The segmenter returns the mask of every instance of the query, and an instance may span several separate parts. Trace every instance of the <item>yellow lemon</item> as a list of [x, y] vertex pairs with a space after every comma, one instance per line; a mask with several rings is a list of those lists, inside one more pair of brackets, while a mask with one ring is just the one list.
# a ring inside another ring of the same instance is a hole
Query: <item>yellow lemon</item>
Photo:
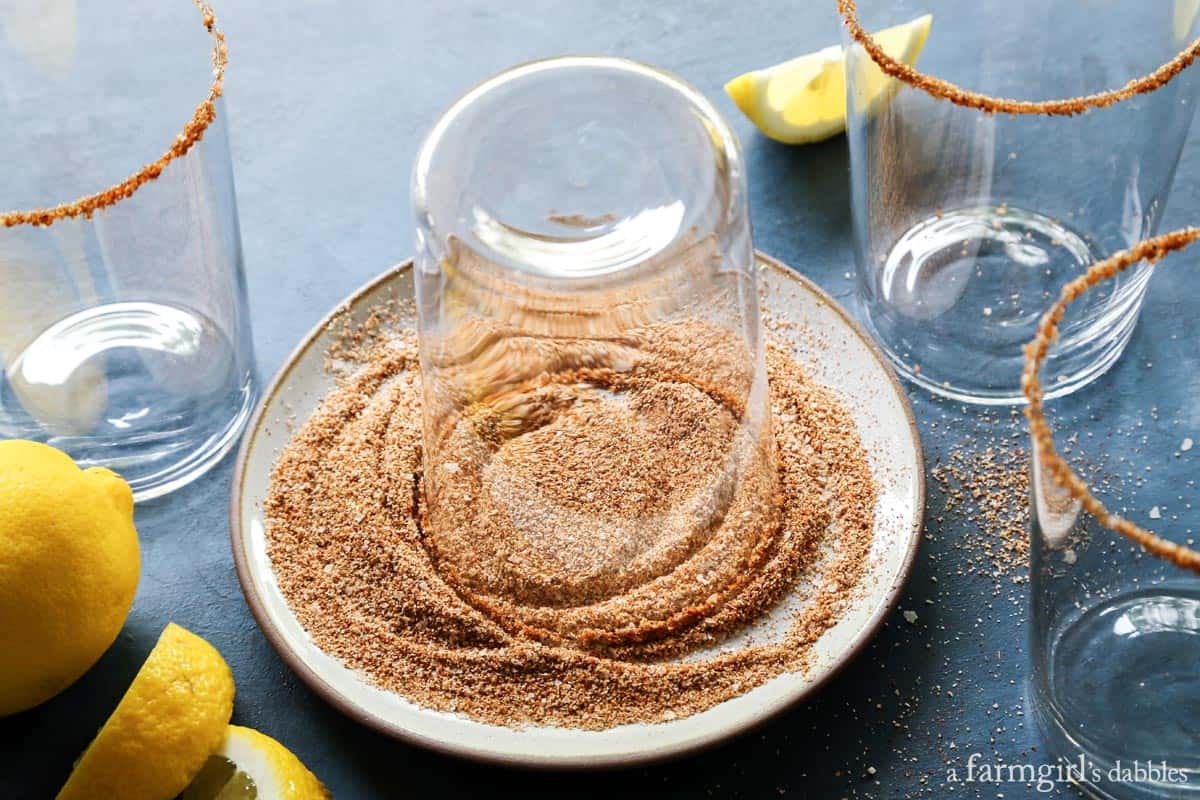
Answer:
[[221, 747], [208, 761], [203, 769], [181, 796], [181, 800], [327, 800], [331, 795], [320, 782], [295, 755], [277, 741], [255, 730], [231, 725]]
[[[832, 46], [767, 68], [746, 73], [728, 82], [724, 88], [738, 107], [766, 136], [784, 143], [801, 144], [824, 140], [844, 131], [846, 122], [845, 54], [841, 46]], [[928, 36], [932, 21], [932, 15], [925, 15], [910, 22], [883, 30], [872, 37], [885, 52], [904, 63], [915, 64]], [[894, 80], [873, 67], [863, 99], [865, 108], [870, 108], [894, 89]]]
[[129, 486], [115, 473], [98, 467], [81, 471], [67, 455], [46, 445], [20, 440], [0, 440], [0, 717], [38, 705], [70, 685], [92, 666], [116, 638], [130, 610], [138, 580], [140, 560], [137, 536], [133, 523], [133, 499]]
[[205, 640], [172, 623], [167, 626], [119, 704], [83, 755], [58, 796], [58, 800], [96, 800], [100, 798], [119, 798], [123, 800], [165, 800], [176, 797], [200, 771], [212, 753], [223, 743], [232, 711], [234, 684], [229, 668], [219, 653]]
[[1200, 9], [1200, 0], [1175, 0], [1173, 18], [1175, 39], [1179, 42], [1186, 41], [1190, 35]]

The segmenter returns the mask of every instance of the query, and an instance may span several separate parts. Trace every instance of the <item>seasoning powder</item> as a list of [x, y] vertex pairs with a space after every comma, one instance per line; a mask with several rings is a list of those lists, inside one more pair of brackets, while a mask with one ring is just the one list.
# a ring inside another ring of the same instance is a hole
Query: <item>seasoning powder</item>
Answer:
[[[432, 468], [446, 472], [442, 484], [472, 488], [439, 496], [439, 518], [460, 520], [462, 528], [428, 532], [422, 485], [421, 383], [415, 334], [410, 326], [385, 324], [380, 313], [356, 330], [346, 330], [330, 356], [349, 369], [279, 455], [266, 504], [270, 556], [282, 594], [318, 646], [381, 687], [424, 706], [506, 726], [533, 724], [600, 729], [628, 723], [662, 721], [699, 712], [788, 671], [806, 670], [815, 641], [834, 624], [858, 585], [872, 541], [877, 488], [852, 419], [830, 391], [812, 382], [783, 346], [768, 347], [767, 366], [777, 458], [751, 458], [741, 481], [778, 484], [778, 507], [733, 501], [714, 529], [663, 543], [593, 539], [606, 525], [585, 526], [580, 533], [546, 527], [559, 558], [540, 561], [512, 549], [522, 536], [486, 503], [487, 464], [471, 449], [443, 448]], [[513, 437], [498, 455], [523, 482], [518, 488], [568, 508], [580, 519], [609, 520], [608, 531], [633, 531], [620, 520], [639, 516], [700, 480], [726, 442], [721, 408], [702, 390], [705, 348], [696, 346], [692, 364], [681, 363], [677, 354], [660, 376], [649, 366], [621, 387], [642, 416], [660, 424], [626, 429], [603, 409], [562, 414], [536, 434]], [[627, 475], [669, 474], [662, 497], [632, 497], [621, 492], [617, 464]], [[479, 566], [499, 558], [519, 566], [512, 581]], [[762, 623], [788, 596], [789, 617], [778, 630]], [[556, 407], [571, 406], [564, 382], [547, 390]], [[695, 340], [704, 340], [701, 323], [673, 323]], [[680, 329], [664, 329], [645, 340], [680, 341]], [[678, 426], [689, 418], [703, 420], [704, 436]]]

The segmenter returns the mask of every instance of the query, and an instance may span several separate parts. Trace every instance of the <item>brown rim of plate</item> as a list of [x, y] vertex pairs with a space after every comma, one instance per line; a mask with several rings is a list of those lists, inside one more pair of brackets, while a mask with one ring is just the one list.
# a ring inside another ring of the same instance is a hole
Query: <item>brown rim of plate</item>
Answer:
[[1064, 461], [1055, 448], [1052, 430], [1044, 414], [1044, 393], [1038, 375], [1050, 347], [1058, 338], [1059, 326], [1067, 307], [1094, 286], [1112, 278], [1132, 265], [1146, 260], [1152, 267], [1168, 253], [1184, 248], [1200, 237], [1200, 228], [1190, 227], [1153, 237], [1094, 264], [1083, 275], [1064, 285], [1059, 297], [1041, 319], [1035, 337], [1025, 348], [1026, 362], [1022, 377], [1022, 388], [1028, 402], [1025, 413], [1030, 425], [1032, 439], [1047, 472], [1054, 481], [1104, 526], [1140, 545], [1143, 549], [1180, 567], [1200, 574], [1200, 552], [1167, 540], [1121, 516], [1110, 512], [1091, 492], [1086, 482]]
[[1036, 114], [1059, 116], [1073, 116], [1091, 109], [1105, 108], [1136, 95], [1152, 92], [1160, 88], [1193, 63], [1200, 54], [1200, 37], [1170, 60], [1151, 72], [1132, 80], [1120, 87], [1077, 97], [1043, 100], [1021, 100], [993, 97], [960, 87], [948, 81], [927, 74], [887, 54], [861, 25], [855, 0], [837, 0], [838, 10], [851, 38], [864, 48], [876, 65], [887, 75], [938, 98], [947, 100], [957, 105], [976, 109], [985, 113]]
[[613, 768], [652, 763], [700, 752], [754, 729], [812, 695], [846, 667], [878, 633], [888, 615], [895, 609], [901, 593], [910, 578], [923, 534], [926, 498], [925, 461], [919, 429], [906, 391], [881, 350], [845, 309], [815, 283], [771, 256], [755, 250], [756, 262], [765, 264], [802, 286], [835, 312], [866, 347], [886, 375], [903, 408], [916, 455], [916, 518], [901, 568], [878, 607], [848, 647], [830, 665], [824, 675], [795, 695], [767, 706], [740, 727], [709, 739], [617, 758], [579, 756], [569, 763], [555, 760], [535, 761], [517, 756], [480, 752], [473, 748], [459, 747], [412, 732], [349, 701], [289, 648], [279, 630], [275, 628], [253, 582], [246, 553], [246, 533], [240, 524], [246, 461], [268, 405], [290, 375], [302, 354], [346, 311], [385, 282], [414, 265], [411, 258], [373, 278], [340, 302], [304, 336], [272, 379], [250, 419], [236, 459], [231, 486], [230, 531], [235, 568], [250, 611], [274, 650], [291, 670], [322, 699], [356, 722], [397, 739], [447, 755], [503, 766], [567, 771], [584, 769]]
[[228, 55], [224, 34], [217, 26], [214, 10], [203, 0], [192, 0], [201, 14], [203, 24], [212, 39], [212, 54], [213, 78], [207, 95], [196, 108], [192, 116], [164, 154], [121, 182], [93, 194], [49, 208], [0, 213], [0, 227], [8, 228], [20, 225], [49, 226], [61, 219], [79, 217], [90, 219], [96, 211], [112, 206], [131, 196], [143, 185], [158, 178], [168, 163], [187, 154], [195, 144], [201, 140], [208, 127], [216, 117], [216, 102], [222, 96], [224, 76]]

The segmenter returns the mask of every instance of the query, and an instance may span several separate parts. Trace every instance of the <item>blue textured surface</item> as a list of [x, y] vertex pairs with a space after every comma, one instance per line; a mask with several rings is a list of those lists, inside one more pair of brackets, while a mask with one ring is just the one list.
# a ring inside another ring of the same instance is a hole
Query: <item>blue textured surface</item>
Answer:
[[[218, 8], [232, 49], [227, 94], [258, 363], [264, 381], [272, 375], [296, 342], [335, 302], [413, 249], [407, 197], [409, 166], [422, 135], [444, 105], [472, 83], [518, 61], [567, 52], [606, 53], [646, 60], [682, 75], [714, 100], [742, 138], [749, 167], [756, 246], [793, 265], [842, 300], [849, 300], [853, 265], [848, 207], [848, 163], [844, 139], [793, 150], [760, 138], [720, 90], [730, 76], [835, 42], [839, 36], [832, 2], [575, 2], [341, 3], [331, 0], [229, 0]], [[538, 774], [473, 765], [396, 743], [355, 724], [317, 698], [280, 661], [250, 617], [233, 569], [228, 540], [227, 508], [232, 462], [228, 460], [195, 485], [136, 510], [145, 567], [132, 615], [115, 646], [82, 681], [39, 709], [0, 722], [0, 798], [49, 798], [122, 693], [164, 625], [173, 620], [208, 638], [226, 655], [238, 682], [235, 722], [260, 728], [292, 748], [342, 798], [508, 795], [857, 798], [1039, 797], [1030, 786], [946, 786], [947, 769], [979, 751], [985, 761], [1041, 761], [1037, 739], [1022, 713], [1026, 612], [1023, 586], [974, 574], [972, 553], [936, 485], [930, 484], [930, 532], [899, 608], [918, 611], [915, 624], [895, 613], [868, 649], [811, 702], [711, 752], [659, 767], [591, 774]], [[913, 392], [931, 468], [972, 437], [1004, 437], [1018, 425], [1004, 412], [982, 416]], [[1150, 358], [1170, 371], [1172, 348], [1195, 348], [1195, 339], [1154, 340], [1142, 325], [1126, 358], [1105, 382], [1113, 391], [1137, 392], [1145, 377], [1139, 365]], [[1183, 313], [1197, 299], [1188, 255], [1164, 266], [1152, 285], [1149, 311], [1157, 316]], [[1164, 227], [1188, 222], [1200, 191], [1200, 154], [1193, 138], [1186, 151]]]

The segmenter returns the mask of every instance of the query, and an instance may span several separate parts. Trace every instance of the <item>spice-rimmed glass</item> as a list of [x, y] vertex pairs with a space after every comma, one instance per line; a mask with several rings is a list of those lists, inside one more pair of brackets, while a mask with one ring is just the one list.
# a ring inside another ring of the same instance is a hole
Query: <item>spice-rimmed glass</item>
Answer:
[[615, 58], [565, 57], [518, 66], [487, 81], [460, 98], [435, 125], [420, 151], [414, 171], [413, 200], [417, 225], [416, 280], [424, 393], [424, 521], [432, 555], [465, 595], [482, 605], [579, 606], [598, 604], [668, 572], [718, 527], [734, 502], [775, 515], [777, 483], [742, 158], [735, 137], [709, 102], [679, 79], [643, 65]]
[[1030, 707], [1053, 755], [1072, 766], [1070, 776], [1093, 796], [1108, 798], [1200, 798], [1200, 551], [1200, 506], [1194, 503], [1200, 424], [1194, 405], [1200, 371], [1200, 351], [1185, 344], [1200, 338], [1200, 325], [1182, 297], [1142, 326], [1138, 351], [1150, 356], [1123, 361], [1092, 388], [1048, 404], [1038, 376], [1056, 332], [1092, 293], [1101, 291], [1122, 272], [1150, 263], [1200, 237], [1200, 229], [1186, 229], [1147, 241], [1102, 262], [1068, 285], [1040, 326], [1024, 381], [1033, 436], [1030, 667]]
[[0, 5], [0, 106], [6, 122], [0, 128], [0, 151], [6, 154], [1, 206], [16, 209], [0, 216], [0, 437], [40, 440], [64, 450], [83, 466], [100, 465], [116, 470], [129, 482], [138, 501], [160, 496], [189, 482], [215, 464], [234, 445], [256, 397], [232, 171], [221, 99], [227, 50], [211, 9], [202, 3], [74, 4], [19, 0]]
[[[848, 127], [860, 313], [901, 374], [931, 391], [967, 402], [997, 404], [1020, 403], [1021, 348], [1059, 287], [1094, 262], [1155, 233], [1192, 118], [1197, 76], [1189, 67], [1199, 47], [1194, 6], [1133, 0], [1012, 0], [966, 3], [944, 0], [838, 0], [845, 22]], [[1148, 275], [1144, 266], [1127, 271], [1077, 310], [1047, 362], [1049, 393], [1062, 396], [1084, 385], [1110, 367], [1125, 347], [1137, 318]], [[888, 58], [867, 34], [932, 12], [932, 27], [917, 71]]]

